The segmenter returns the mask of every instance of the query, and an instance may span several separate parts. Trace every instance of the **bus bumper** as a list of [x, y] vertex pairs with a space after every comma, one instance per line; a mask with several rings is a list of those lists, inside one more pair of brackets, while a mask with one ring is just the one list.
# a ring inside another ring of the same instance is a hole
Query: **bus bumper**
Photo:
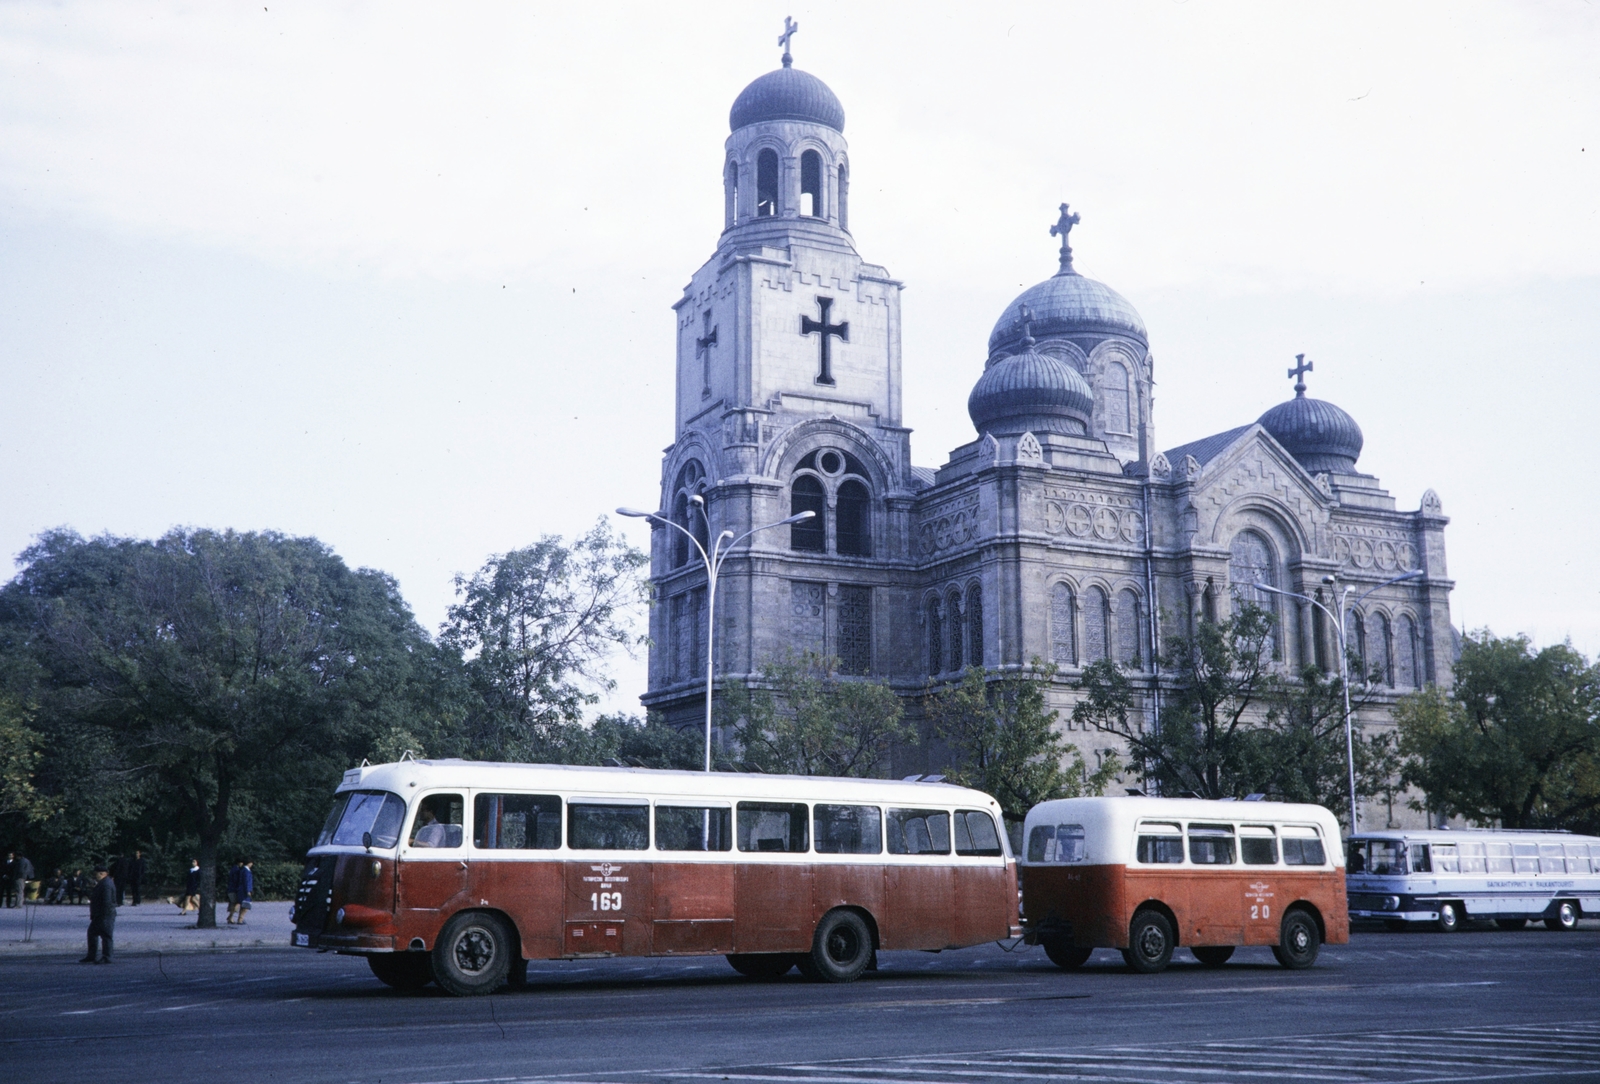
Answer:
[[291, 936], [291, 944], [298, 947], [327, 951], [372, 953], [396, 951], [396, 938], [392, 936], [363, 933], [318, 933], [296, 929]]
[[1424, 922], [1436, 921], [1439, 916], [1438, 910], [1410, 910], [1406, 911], [1390, 910], [1350, 910], [1349, 917], [1353, 920], [1394, 920]]

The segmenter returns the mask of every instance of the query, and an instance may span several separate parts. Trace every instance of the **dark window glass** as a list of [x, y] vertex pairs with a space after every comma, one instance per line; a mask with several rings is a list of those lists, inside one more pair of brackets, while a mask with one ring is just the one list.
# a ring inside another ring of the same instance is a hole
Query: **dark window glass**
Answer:
[[1277, 863], [1277, 849], [1275, 837], [1268, 835], [1241, 835], [1239, 840], [1242, 862], [1248, 865], [1272, 865]]
[[815, 849], [818, 853], [877, 854], [882, 852], [881, 812], [876, 806], [816, 804], [813, 808]]
[[1140, 827], [1137, 848], [1137, 860], [1142, 863], [1163, 864], [1181, 864], [1183, 860], [1183, 837], [1177, 825], [1148, 824]]
[[982, 595], [980, 586], [974, 585], [967, 592], [966, 620], [969, 643], [968, 661], [969, 665], [982, 666], [984, 662], [983, 617]]
[[799, 212], [802, 216], [813, 217], [825, 217], [822, 189], [822, 172], [820, 155], [815, 150], [809, 150], [802, 153], [800, 162], [801, 178], [801, 200]]
[[863, 675], [870, 673], [872, 661], [872, 588], [857, 586], [840, 586], [838, 600], [837, 649], [841, 671], [846, 674]]
[[756, 215], [763, 217], [778, 215], [778, 171], [779, 163], [777, 153], [771, 149], [764, 149], [759, 153], [757, 161], [757, 200]]
[[967, 856], [998, 856], [1004, 853], [992, 817], [986, 811], [962, 810], [955, 813], [954, 824], [956, 854]]
[[1084, 594], [1084, 613], [1086, 637], [1086, 653], [1088, 660], [1093, 661], [1110, 657], [1110, 645], [1108, 637], [1108, 600], [1104, 591], [1097, 587], [1090, 587]]
[[[1286, 865], [1324, 865], [1326, 860], [1322, 840], [1312, 835], [1299, 836], [1290, 834], [1291, 830], [1286, 830], [1282, 840], [1283, 860]], [[1382, 870], [1372, 869], [1373, 873], [1390, 872], [1397, 874], [1404, 873], [1404, 845], [1397, 845], [1399, 851], [1395, 865]]]
[[800, 853], [808, 850], [808, 812], [805, 803], [769, 803], [739, 802], [737, 814], [737, 845], [741, 852], [777, 852]]
[[848, 480], [839, 486], [836, 503], [836, 543], [838, 553], [846, 555], [870, 556], [872, 552], [870, 521], [870, 500], [867, 488], [858, 481]]
[[[1432, 873], [1429, 850], [1429, 845], [1425, 843], [1418, 843], [1410, 845], [1410, 868], [1412, 873]], [[1559, 844], [1556, 850], [1559, 854]]]
[[649, 844], [649, 807], [644, 805], [571, 803], [568, 808], [569, 822], [568, 846], [574, 849], [595, 850], [646, 850]]
[[945, 609], [949, 657], [947, 669], [951, 671], [960, 671], [963, 667], [964, 616], [962, 612], [959, 593], [952, 592], [947, 598]]
[[657, 806], [655, 812], [656, 834], [656, 849], [660, 851], [729, 851], [732, 845], [731, 812], [728, 808], [706, 807], [671, 807]]
[[1087, 860], [1084, 826], [1077, 824], [1038, 825], [1031, 831], [1028, 847], [1028, 861], [1041, 862], [1079, 863]]
[[892, 854], [950, 854], [950, 815], [943, 811], [915, 809], [890, 809], [887, 815], [888, 852]]
[[816, 513], [812, 518], [791, 525], [791, 549], [813, 552], [824, 552], [826, 543], [826, 506], [823, 488], [819, 480], [809, 475], [801, 475], [795, 478], [792, 486], [791, 515], [807, 511]]
[[474, 802], [474, 846], [483, 849], [538, 850], [559, 849], [561, 837], [561, 800], [558, 796], [515, 794], [478, 794]]
[[1057, 583], [1052, 590], [1050, 615], [1052, 643], [1052, 661], [1063, 666], [1072, 666], [1076, 664], [1075, 624], [1075, 607], [1073, 594], [1069, 586]]
[[1223, 825], [1205, 825], [1191, 824], [1188, 831], [1191, 863], [1206, 865], [1233, 864], [1235, 852], [1235, 841], [1232, 827]]
[[464, 798], [458, 794], [434, 794], [421, 799], [411, 830], [410, 846], [421, 848], [459, 848], [464, 842]]
[[936, 599], [929, 599], [927, 606], [928, 652], [928, 672], [930, 676], [943, 672], [943, 645], [941, 611], [941, 603]]

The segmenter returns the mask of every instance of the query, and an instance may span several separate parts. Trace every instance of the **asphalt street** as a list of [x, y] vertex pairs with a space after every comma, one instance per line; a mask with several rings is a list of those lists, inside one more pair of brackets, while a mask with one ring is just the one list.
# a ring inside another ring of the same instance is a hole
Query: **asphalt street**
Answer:
[[1061, 973], [1036, 948], [1009, 954], [994, 946], [939, 954], [883, 953], [879, 970], [848, 986], [812, 985], [795, 974], [772, 984], [742, 979], [720, 958], [663, 961], [619, 959], [533, 964], [527, 987], [476, 1000], [394, 992], [373, 979], [361, 960], [288, 949], [129, 954], [110, 966], [76, 965], [67, 957], [0, 958], [0, 1062], [14, 1081], [92, 1084], [138, 1078], [399, 1084], [533, 1080], [606, 1082], [781, 1081], [981, 1084], [991, 1080], [1209, 1081], [1600, 1081], [1600, 930], [1588, 922], [1577, 932], [1357, 933], [1351, 945], [1326, 947], [1317, 967], [1304, 973], [1283, 971], [1265, 949], [1244, 949], [1221, 970], [1201, 969], [1182, 951], [1166, 974], [1129, 974], [1115, 952], [1100, 951], [1080, 973]]

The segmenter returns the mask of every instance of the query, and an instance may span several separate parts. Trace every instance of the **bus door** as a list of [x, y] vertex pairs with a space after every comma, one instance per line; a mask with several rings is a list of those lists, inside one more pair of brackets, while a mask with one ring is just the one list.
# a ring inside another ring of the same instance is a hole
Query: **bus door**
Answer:
[[888, 924], [880, 933], [885, 948], [942, 948], [953, 944], [955, 871], [951, 861], [951, 814], [941, 810], [892, 808], [886, 811], [888, 854], [913, 856], [911, 861], [887, 865], [885, 899]]
[[734, 946], [734, 910], [736, 887], [736, 866], [730, 861], [713, 857], [732, 849], [732, 809], [728, 806], [657, 804], [654, 811], [656, 860], [652, 870], [653, 903], [652, 952], [658, 955], [681, 954], [732, 953]]
[[467, 889], [469, 865], [464, 845], [464, 799], [460, 793], [429, 794], [420, 801], [397, 867], [397, 897], [402, 909], [440, 910]]
[[478, 792], [473, 797], [473, 845], [476, 850], [492, 852], [493, 856], [481, 855], [473, 862], [469, 877], [470, 897], [503, 909], [517, 926], [525, 958], [546, 959], [563, 955], [563, 863], [554, 858], [561, 845], [561, 799], [554, 795]]
[[1245, 867], [1241, 902], [1245, 932], [1244, 944], [1270, 945], [1279, 943], [1282, 916], [1278, 882], [1279, 842], [1275, 829], [1267, 826], [1242, 825], [1239, 829], [1240, 862]]
[[808, 806], [804, 803], [738, 802], [735, 817], [736, 850], [751, 857], [737, 863], [735, 950], [740, 953], [801, 952], [811, 944], [814, 927], [812, 895], [812, 866], [810, 862], [761, 861], [758, 856], [767, 853], [806, 853], [809, 849]]
[[566, 868], [564, 955], [579, 956], [612, 955], [648, 955], [651, 951], [652, 868], [649, 859], [649, 805], [642, 801], [608, 801], [573, 799], [568, 802], [568, 848], [593, 853], [597, 857], [568, 860]]
[[1179, 931], [1180, 942], [1204, 945], [1237, 945], [1244, 941], [1244, 917], [1248, 912], [1236, 866], [1238, 849], [1235, 830], [1232, 824], [1190, 823], [1187, 828], [1189, 859], [1195, 870], [1190, 882], [1187, 929]]

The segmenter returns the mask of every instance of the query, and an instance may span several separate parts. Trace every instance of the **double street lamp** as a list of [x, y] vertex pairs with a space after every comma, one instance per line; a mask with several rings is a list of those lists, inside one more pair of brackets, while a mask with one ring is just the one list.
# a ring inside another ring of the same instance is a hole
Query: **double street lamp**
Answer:
[[[816, 517], [816, 511], [807, 510], [775, 522], [753, 528], [736, 537], [732, 530], [722, 530], [709, 549], [687, 527], [658, 512], [648, 512], [619, 506], [616, 511], [619, 515], [643, 519], [668, 526], [684, 534], [701, 557], [708, 575], [707, 603], [705, 726], [705, 771], [710, 772], [712, 768], [713, 683], [714, 665], [713, 643], [714, 637], [714, 605], [718, 576], [724, 562], [739, 543], [761, 531], [798, 523]], [[703, 495], [695, 494], [688, 499], [697, 506], [709, 529], [709, 519]]]
[[[1359, 830], [1359, 820], [1353, 747], [1353, 733], [1349, 683], [1346, 625], [1346, 616], [1351, 608], [1358, 605], [1376, 591], [1393, 584], [1423, 576], [1422, 570], [1414, 569], [1372, 587], [1350, 602], [1349, 595], [1355, 588], [1349, 584], [1343, 588], [1337, 615], [1320, 601], [1306, 595], [1280, 589], [1258, 582], [1251, 585], [1256, 589], [1301, 600], [1315, 606], [1330, 618], [1337, 632], [1343, 705], [1343, 719], [1346, 739], [1350, 812], [1350, 826], [1352, 835]], [[1331, 587], [1338, 580], [1334, 574], [1323, 577], [1323, 582]]]

